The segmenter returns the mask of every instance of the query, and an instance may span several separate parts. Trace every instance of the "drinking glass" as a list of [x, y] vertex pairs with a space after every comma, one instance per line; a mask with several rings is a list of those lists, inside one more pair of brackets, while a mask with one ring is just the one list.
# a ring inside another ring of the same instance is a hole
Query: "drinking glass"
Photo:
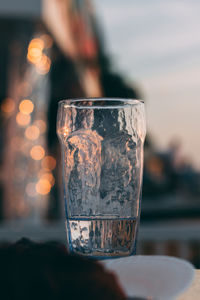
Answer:
[[62, 160], [64, 195], [66, 215], [67, 246], [70, 252], [82, 255], [97, 257], [120, 257], [135, 254], [138, 227], [139, 223], [143, 164], [143, 146], [146, 132], [144, 106], [143, 101], [132, 99], [98, 98], [93, 99], [76, 99], [60, 101], [58, 110], [57, 123], [57, 132], [62, 150]]

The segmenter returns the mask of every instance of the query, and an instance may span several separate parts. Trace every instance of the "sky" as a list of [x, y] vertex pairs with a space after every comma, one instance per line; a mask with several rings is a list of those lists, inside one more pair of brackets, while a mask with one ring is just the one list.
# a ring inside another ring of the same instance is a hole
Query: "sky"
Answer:
[[132, 84], [136, 86], [140, 89], [146, 105], [147, 121], [147, 128], [149, 133], [155, 142], [157, 147], [162, 150], [168, 148], [170, 141], [176, 139], [180, 141], [182, 146], [182, 155], [190, 160], [196, 168], [200, 170], [200, 73], [200, 20], [199, 16], [200, 8], [200, 1], [194, 0], [171, 0], [167, 1], [157, 0], [94, 0], [95, 5], [99, 22], [103, 30], [106, 44], [106, 49], [112, 58], [113, 68], [118, 71]]

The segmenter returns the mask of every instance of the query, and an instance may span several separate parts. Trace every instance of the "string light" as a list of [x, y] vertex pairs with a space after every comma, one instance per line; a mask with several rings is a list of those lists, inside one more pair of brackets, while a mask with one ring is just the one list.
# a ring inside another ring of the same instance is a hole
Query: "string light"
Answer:
[[35, 145], [37, 146], [34, 146], [31, 148], [30, 155], [32, 158], [32, 159], [36, 160], [40, 160], [44, 157], [45, 153], [45, 151], [43, 147], [39, 145]]
[[51, 46], [53, 41], [52, 41], [51, 37], [47, 35], [43, 35], [42, 38], [37, 38], [32, 40], [29, 45], [28, 50], [27, 57], [28, 61], [35, 65], [36, 69], [36, 71], [40, 74], [44, 75], [48, 73], [50, 69], [51, 63], [51, 61], [49, 57], [45, 54], [43, 52], [44, 47], [49, 48], [47, 47]]
[[16, 121], [18, 125], [24, 127], [28, 125], [30, 123], [31, 119], [30, 115], [26, 115], [20, 112], [16, 115]]
[[38, 139], [39, 135], [40, 135], [40, 131], [38, 127], [34, 125], [33, 125], [31, 126], [30, 126], [26, 129], [25, 134], [26, 138], [30, 140], [34, 140]]
[[27, 58], [29, 61], [30, 62], [34, 64], [38, 63], [41, 59], [42, 55], [42, 52], [44, 48], [44, 42], [43, 40], [39, 38], [34, 38], [36, 39], [31, 40], [30, 45], [29, 43]]
[[49, 57], [48, 57], [44, 54], [42, 54], [41, 58], [36, 64], [36, 71], [40, 74], [44, 75], [48, 73], [50, 69], [51, 63], [51, 61]]
[[32, 101], [28, 99], [24, 99], [26, 100], [21, 101], [19, 105], [19, 108], [20, 112], [26, 115], [27, 115], [31, 114], [34, 108], [34, 105]]
[[55, 183], [55, 179], [53, 175], [54, 174], [47, 172], [49, 173], [44, 173], [40, 174], [40, 179], [43, 179], [48, 180], [48, 181], [52, 187]]
[[40, 195], [45, 195], [49, 193], [51, 189], [51, 185], [47, 179], [40, 179], [36, 185], [36, 189], [37, 193], [42, 194]]

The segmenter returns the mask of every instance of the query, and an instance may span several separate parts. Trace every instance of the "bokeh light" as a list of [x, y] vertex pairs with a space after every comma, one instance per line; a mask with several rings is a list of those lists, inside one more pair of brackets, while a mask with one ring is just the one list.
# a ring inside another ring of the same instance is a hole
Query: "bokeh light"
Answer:
[[4, 99], [1, 105], [1, 109], [3, 113], [10, 114], [14, 111], [15, 107], [15, 103], [13, 99], [9, 98], [5, 98], [7, 99]]
[[31, 119], [30, 115], [26, 115], [20, 112], [16, 115], [16, 120], [17, 124], [23, 127], [27, 126], [30, 122], [31, 120]]
[[28, 49], [31, 49], [34, 48], [32, 49], [37, 48], [43, 50], [44, 48], [44, 41], [40, 38], [35, 38], [30, 41]]
[[36, 120], [34, 123], [34, 125], [38, 127], [40, 131], [41, 134], [45, 133], [47, 128], [47, 127], [46, 123], [42, 120]]
[[50, 171], [54, 169], [55, 169], [56, 165], [56, 161], [54, 157], [52, 156], [46, 156], [42, 161], [42, 168], [43, 168]]
[[34, 64], [38, 63], [41, 59], [42, 55], [42, 52], [44, 48], [44, 42], [43, 40], [39, 38], [34, 38], [36, 39], [31, 40], [30, 45], [29, 43], [27, 58], [29, 61], [30, 62]]
[[42, 195], [45, 195], [49, 193], [51, 189], [51, 185], [49, 181], [46, 179], [41, 179], [37, 182], [36, 187], [37, 194], [38, 193]]
[[33, 125], [31, 126], [30, 126], [26, 129], [25, 134], [26, 138], [30, 140], [34, 140], [38, 139], [39, 135], [40, 135], [40, 131], [38, 127], [34, 125]]
[[48, 180], [51, 186], [53, 186], [55, 183], [55, 179], [52, 173], [50, 172], [44, 172], [46, 173], [42, 172], [39, 174], [39, 178], [42, 179]]
[[21, 101], [19, 105], [19, 108], [20, 112], [26, 115], [27, 115], [31, 114], [34, 108], [34, 105], [32, 101], [28, 99], [24, 99], [26, 100]]
[[51, 63], [51, 61], [49, 57], [48, 57], [44, 54], [42, 54], [41, 59], [37, 62], [36, 67], [37, 72], [40, 74], [44, 75], [48, 73], [50, 69]]
[[37, 195], [36, 188], [36, 184], [33, 182], [31, 182], [27, 184], [26, 187], [26, 194], [30, 197], [35, 197]]
[[44, 47], [47, 48], [51, 47], [53, 42], [52, 38], [49, 35], [45, 34], [46, 35], [42, 35], [41, 38], [37, 38], [32, 40], [29, 45], [28, 50], [27, 57], [28, 61], [35, 65], [36, 69], [36, 70], [39, 74], [44, 75], [48, 73], [50, 69], [51, 63], [51, 61], [49, 57], [45, 54], [43, 52]]
[[32, 158], [32, 159], [36, 160], [40, 160], [44, 157], [45, 153], [45, 151], [43, 147], [39, 145], [35, 145], [37, 146], [34, 146], [31, 148], [30, 155]]

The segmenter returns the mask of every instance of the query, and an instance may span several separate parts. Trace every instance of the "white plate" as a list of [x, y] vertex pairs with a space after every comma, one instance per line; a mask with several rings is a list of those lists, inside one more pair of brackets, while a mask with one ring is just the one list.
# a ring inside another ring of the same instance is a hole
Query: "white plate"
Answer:
[[101, 261], [107, 269], [115, 272], [118, 276], [119, 280], [127, 295], [130, 296], [151, 297], [154, 299], [165, 300], [169, 299], [173, 299], [185, 290], [191, 283], [194, 277], [194, 269], [192, 265], [186, 261], [181, 259], [176, 258], [167, 256], [131, 256], [129, 257], [116, 259], [112, 259]]

